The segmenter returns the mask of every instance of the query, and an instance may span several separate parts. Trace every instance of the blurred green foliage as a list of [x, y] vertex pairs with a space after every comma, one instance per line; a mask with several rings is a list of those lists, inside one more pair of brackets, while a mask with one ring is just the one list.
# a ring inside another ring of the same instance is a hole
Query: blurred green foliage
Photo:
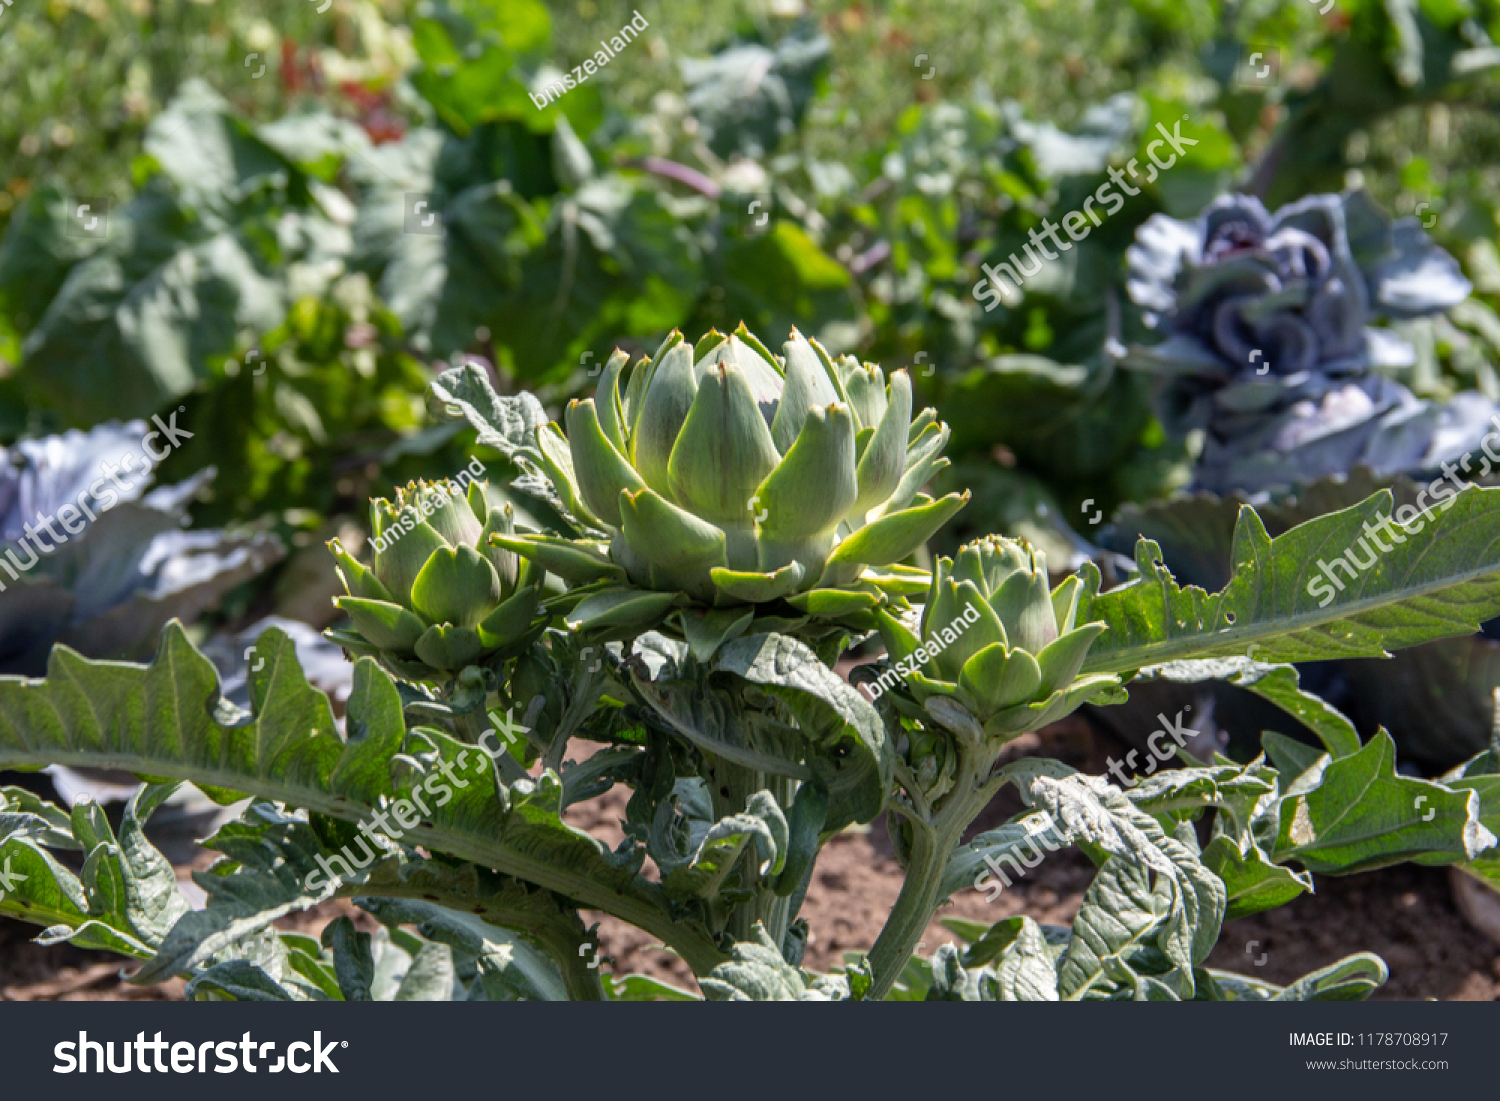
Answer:
[[[1150, 380], [1115, 367], [1120, 344], [1146, 336], [1121, 287], [1122, 254], [1152, 212], [1188, 217], [1220, 191], [1251, 186], [1272, 201], [1362, 183], [1395, 213], [1415, 212], [1465, 265], [1478, 293], [1450, 316], [1411, 324], [1423, 358], [1407, 382], [1420, 392], [1500, 391], [1500, 255], [1496, 249], [1496, 0], [1344, 0], [1325, 13], [1308, 0], [954, 2], [637, 4], [618, 0], [459, 0], [220, 3], [179, 0], [45, 4], [20, 0], [0, 18], [0, 147], [14, 150], [0, 195], [0, 433], [38, 432], [181, 405], [212, 429], [172, 461], [237, 469], [244, 475], [201, 512], [218, 520], [286, 508], [347, 509], [412, 447], [447, 446], [417, 433], [430, 366], [477, 355], [509, 386], [530, 386], [551, 404], [588, 390], [611, 346], [648, 353], [672, 326], [802, 330], [889, 367], [905, 366], [954, 427], [955, 476], [979, 495], [960, 523], [1067, 540], [1083, 511], [1161, 496], [1183, 480], [1191, 444], [1167, 438], [1152, 411]], [[984, 272], [1071, 211], [1178, 122], [1197, 143], [1010, 300], [975, 299]], [[592, 56], [638, 13], [650, 26], [580, 85], [541, 107], [533, 94]], [[81, 195], [111, 202], [109, 239], [81, 238], [73, 225]]]

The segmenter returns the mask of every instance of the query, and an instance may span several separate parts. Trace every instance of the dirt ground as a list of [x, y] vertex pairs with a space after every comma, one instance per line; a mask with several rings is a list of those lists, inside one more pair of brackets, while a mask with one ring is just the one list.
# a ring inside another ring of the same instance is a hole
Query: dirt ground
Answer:
[[[1375, 996], [1381, 999], [1500, 1000], [1500, 949], [1471, 926], [1454, 906], [1446, 870], [1406, 865], [1342, 879], [1317, 878], [1315, 893], [1276, 910], [1228, 923], [1209, 965], [1284, 984], [1350, 953], [1369, 950], [1384, 958], [1392, 978]], [[842, 962], [844, 953], [869, 948], [901, 886], [901, 875], [882, 819], [867, 828], [849, 829], [829, 843], [820, 856], [803, 911], [812, 932], [804, 965], [822, 971]], [[142, 990], [120, 980], [121, 961], [107, 954], [65, 947], [44, 949], [30, 942], [36, 928], [0, 919], [0, 1000], [149, 1000], [182, 998], [181, 981]], [[1052, 854], [988, 905], [979, 891], [963, 890], [938, 914], [991, 922], [1023, 912], [1044, 923], [1069, 924], [1092, 876], [1092, 865], [1074, 849]], [[685, 964], [657, 948], [648, 936], [605, 915], [589, 914], [586, 921], [599, 921], [603, 952], [615, 974], [646, 972], [695, 990]], [[1019, 740], [1010, 750], [1017, 755], [1041, 752], [1098, 774], [1115, 745], [1078, 718]], [[568, 810], [569, 821], [614, 845], [626, 794], [618, 789]], [[354, 912], [362, 925], [371, 920], [345, 903], [330, 903], [298, 916], [287, 924], [313, 934], [339, 913]], [[995, 826], [1020, 806], [1003, 798], [973, 827], [973, 833]], [[956, 938], [935, 919], [926, 934], [924, 955]]]

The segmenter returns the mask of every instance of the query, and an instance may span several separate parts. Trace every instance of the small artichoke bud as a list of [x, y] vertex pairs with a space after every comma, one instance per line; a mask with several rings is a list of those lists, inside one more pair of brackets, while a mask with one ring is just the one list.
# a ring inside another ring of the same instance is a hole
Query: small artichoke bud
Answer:
[[395, 502], [379, 498], [371, 501], [374, 559], [371, 568], [359, 563], [335, 540], [330, 543], [347, 593], [334, 603], [351, 618], [351, 629], [327, 631], [327, 636], [352, 654], [373, 656], [397, 676], [412, 680], [443, 680], [531, 637], [544, 571], [491, 541], [491, 535], [508, 536], [513, 532], [511, 508], [490, 506], [484, 485], [472, 483], [466, 496], [454, 483], [414, 482], [398, 490]]
[[1075, 624], [1080, 581], [1075, 576], [1050, 590], [1045, 555], [1023, 542], [992, 536], [961, 547], [954, 559], [939, 558], [918, 631], [884, 608], [876, 611], [893, 667], [881, 677], [893, 681], [901, 675], [920, 702], [934, 696], [948, 696], [964, 706], [989, 735], [1009, 738], [1065, 716], [1101, 690], [1119, 683], [1115, 675], [1078, 677], [1091, 643], [1105, 629], [1103, 623]]

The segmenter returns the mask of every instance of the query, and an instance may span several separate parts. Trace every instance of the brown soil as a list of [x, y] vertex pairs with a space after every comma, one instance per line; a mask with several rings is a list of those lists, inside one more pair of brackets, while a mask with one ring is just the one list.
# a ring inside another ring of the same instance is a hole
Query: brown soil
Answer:
[[[1453, 902], [1446, 869], [1403, 866], [1341, 879], [1317, 878], [1316, 892], [1282, 908], [1228, 923], [1208, 964], [1283, 984], [1356, 951], [1372, 951], [1387, 962], [1392, 978], [1375, 996], [1389, 999], [1500, 1000], [1500, 949], [1465, 921]], [[804, 965], [821, 971], [842, 964], [844, 953], [869, 948], [900, 889], [901, 875], [882, 819], [865, 829], [850, 829], [829, 842], [820, 857], [802, 914], [810, 921], [811, 934]], [[36, 928], [0, 919], [0, 1000], [146, 1000], [182, 998], [181, 981], [145, 990], [120, 981], [121, 961], [107, 954], [64, 947], [43, 949], [29, 942]], [[943, 909], [926, 932], [924, 955], [956, 939], [939, 921], [949, 915], [988, 923], [1023, 912], [1044, 923], [1069, 924], [1092, 877], [1092, 865], [1075, 849], [1053, 854], [988, 905], [979, 891], [964, 890]], [[599, 921], [603, 951], [614, 973], [646, 972], [688, 989], [696, 989], [684, 963], [656, 947], [650, 937], [604, 914], [585, 914], [587, 922]], [[1019, 740], [1012, 753], [1044, 753], [1096, 774], [1117, 746], [1078, 719]], [[626, 792], [618, 789], [568, 810], [569, 821], [611, 844], [618, 842]], [[302, 914], [286, 925], [314, 934], [340, 913], [354, 913], [361, 926], [371, 927], [369, 918], [346, 903], [330, 903]], [[975, 833], [1004, 821], [1020, 807], [1007, 792], [973, 828]]]

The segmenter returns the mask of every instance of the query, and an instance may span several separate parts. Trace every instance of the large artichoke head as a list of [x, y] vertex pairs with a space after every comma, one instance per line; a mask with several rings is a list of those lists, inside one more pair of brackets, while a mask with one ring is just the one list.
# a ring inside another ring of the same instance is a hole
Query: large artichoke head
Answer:
[[1074, 575], [1051, 589], [1044, 554], [1021, 541], [992, 536], [961, 546], [955, 559], [939, 558], [917, 628], [886, 608], [877, 612], [892, 667], [875, 682], [880, 692], [902, 677], [919, 703], [943, 696], [960, 704], [991, 736], [1008, 738], [1061, 718], [1095, 695], [1120, 683], [1115, 675], [1078, 676], [1091, 645], [1105, 628], [1104, 623], [1076, 623], [1082, 581]]
[[513, 530], [512, 508], [491, 506], [483, 483], [472, 482], [466, 494], [453, 483], [418, 481], [398, 490], [395, 502], [381, 498], [370, 501], [374, 567], [367, 567], [348, 554], [336, 539], [330, 542], [347, 594], [334, 601], [350, 618], [353, 629], [328, 631], [326, 636], [354, 654], [373, 656], [394, 673], [409, 680], [446, 680], [469, 665], [478, 664], [530, 638], [544, 574], [538, 567], [490, 541], [491, 535], [509, 535]]
[[927, 579], [899, 566], [963, 505], [966, 493], [933, 500], [920, 490], [946, 462], [939, 456], [949, 433], [930, 408], [913, 417], [911, 379], [847, 357], [837, 360], [794, 330], [777, 357], [742, 326], [731, 337], [712, 332], [694, 347], [674, 331], [652, 359], [638, 363], [621, 385], [627, 357], [618, 352], [607, 362], [594, 398], [569, 405], [565, 434], [555, 423], [539, 429], [539, 446], [560, 498], [603, 538], [568, 543], [535, 535], [498, 540], [574, 582], [604, 582], [569, 616], [573, 625], [641, 626], [675, 605], [722, 609], [785, 602], [804, 615], [846, 616], [878, 606], [889, 592], [921, 592]]

